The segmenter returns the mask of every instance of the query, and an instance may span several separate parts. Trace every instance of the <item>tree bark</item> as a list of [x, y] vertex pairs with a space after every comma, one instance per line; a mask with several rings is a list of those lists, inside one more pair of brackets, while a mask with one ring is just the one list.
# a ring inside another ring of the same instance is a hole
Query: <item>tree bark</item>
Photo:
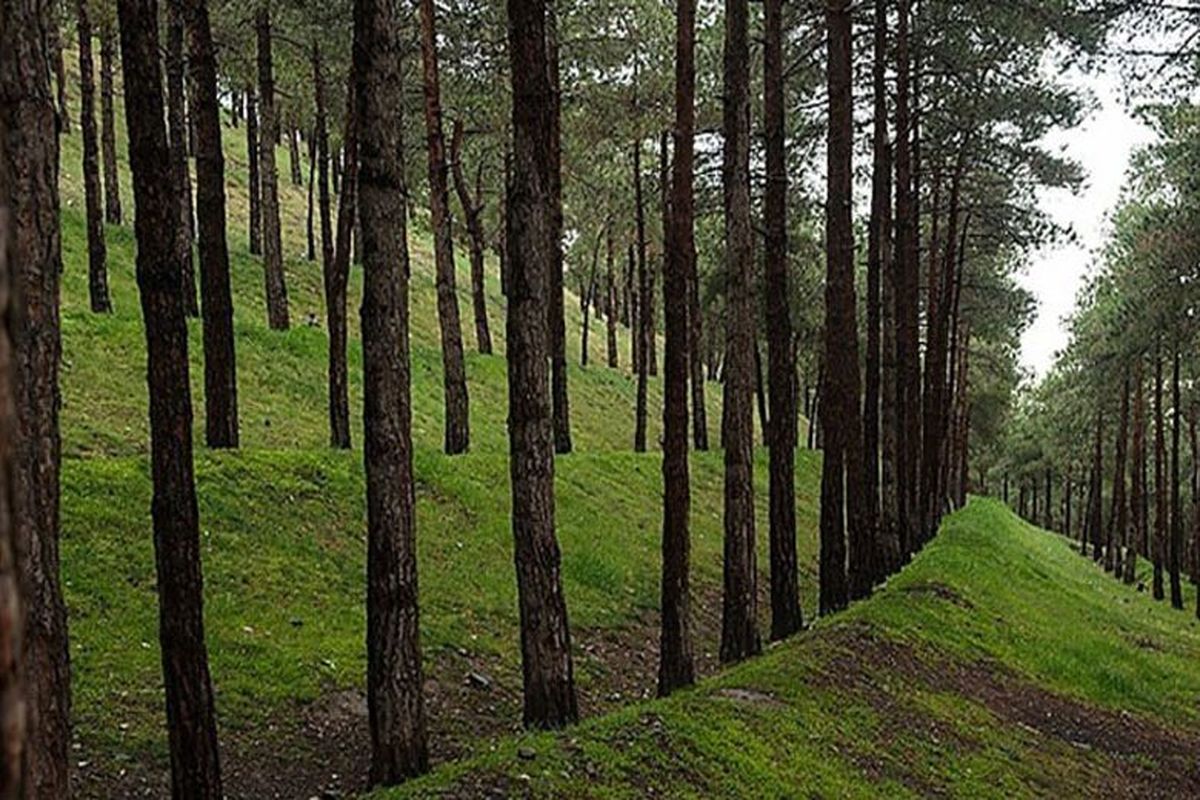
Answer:
[[1117, 435], [1114, 451], [1114, 473], [1108, 535], [1108, 552], [1106, 556], [1106, 569], [1120, 578], [1122, 572], [1122, 548], [1127, 537], [1128, 519], [1128, 506], [1126, 501], [1127, 449], [1129, 424], [1130, 390], [1130, 378], [1127, 371], [1123, 380]]
[[299, 187], [303, 185], [300, 150], [299, 149], [298, 133], [295, 127], [289, 122], [284, 133], [287, 139], [289, 156], [290, 177], [293, 185]]
[[1181, 570], [1183, 544], [1183, 516], [1180, 487], [1181, 423], [1183, 412], [1180, 381], [1181, 363], [1180, 348], [1177, 341], [1173, 348], [1172, 386], [1172, 419], [1170, 467], [1170, 535], [1167, 555], [1170, 582], [1171, 604], [1174, 609], [1183, 609]]
[[748, 0], [725, 0], [723, 170], [727, 323], [724, 415], [725, 469], [724, 494], [724, 589], [720, 658], [723, 663], [735, 662], [760, 653], [761, 644], [757, 626], [757, 582], [753, 469], [754, 427], [753, 423], [755, 296], [753, 284], [754, 265], [749, 172], [750, 132]]
[[[323, 271], [330, 269], [334, 256], [334, 238], [332, 226], [331, 203], [329, 181], [329, 164], [328, 109], [327, 88], [322, 53], [319, 45], [314, 38], [311, 57], [312, 61], [316, 115], [314, 142], [316, 151], [317, 167], [317, 193], [320, 224], [322, 261]], [[347, 128], [351, 118], [347, 115]]]
[[477, 348], [481, 354], [490, 355], [493, 351], [487, 311], [484, 257], [486, 242], [482, 220], [482, 213], [485, 203], [482, 188], [482, 161], [477, 171], [474, 199], [466, 181], [462, 160], [463, 127], [460, 119], [453, 122], [451, 153], [452, 172], [456, 189], [464, 214], [470, 247], [470, 255], [473, 309], [476, 330]]
[[356, 0], [354, 5], [353, 98], [355, 109], [348, 127], [362, 140], [359, 154], [347, 149], [347, 174], [358, 165], [355, 183], [343, 183], [343, 198], [358, 193], [362, 230], [361, 250], [364, 278], [362, 321], [364, 380], [364, 458], [367, 477], [368, 542], [368, 701], [372, 748], [370, 783], [390, 786], [429, 770], [419, 631], [418, 578], [416, 557], [415, 502], [412, 462], [408, 292], [407, 275], [400, 272], [407, 249], [405, 187], [400, 161], [402, 106], [400, 23], [404, 12], [398, 0]]
[[[14, 202], [7, 196], [11, 185], [8, 148], [9, 136], [7, 115], [0, 113], [0, 753], [0, 799], [17, 800], [22, 796], [22, 762], [27, 726], [26, 701], [21, 663], [24, 631], [20, 578], [16, 561], [16, 472], [19, 467], [15, 445], [18, 438], [16, 346], [20, 336], [19, 325], [23, 315], [18, 294], [17, 265], [9, 260], [17, 255], [12, 214]], [[7, 26], [12, 13], [6, 4], [0, 6], [0, 31]], [[1, 31], [0, 46], [8, 48], [16, 45]], [[0, 74], [7, 73], [11, 65], [0, 55]], [[18, 36], [30, 35], [30, 29], [22, 29]], [[7, 92], [0, 92], [0, 98], [8, 100]]]
[[561, 557], [555, 533], [554, 446], [549, 389], [547, 331], [545, 306], [549, 272], [557, 266], [554, 217], [552, 117], [555, 98], [550, 82], [545, 33], [546, 0], [507, 0], [508, 36], [512, 88], [513, 178], [509, 186], [507, 209], [510, 287], [507, 321], [510, 459], [513, 527], [520, 616], [524, 693], [523, 721], [527, 727], [558, 728], [578, 720], [567, 612], [561, 585]]
[[688, 346], [692, 412], [693, 445], [696, 451], [707, 451], [709, 447], [707, 416], [705, 394], [705, 378], [703, 356], [703, 347], [704, 341], [702, 312], [699, 296], [699, 281], [696, 259], [692, 257], [688, 266], [687, 287], [689, 338]]
[[[679, 0], [676, 6], [674, 163], [671, 181], [671, 198], [665, 247], [664, 296], [665, 343], [662, 470], [664, 486], [661, 599], [660, 656], [658, 675], [658, 694], [663, 697], [695, 681], [690, 608], [690, 483], [688, 457], [688, 326], [686, 305], [678, 301], [686, 291], [689, 264], [695, 257], [694, 222], [695, 41], [696, 0]], [[611, 239], [609, 235], [609, 271], [611, 279]], [[615, 341], [610, 347], [610, 358], [615, 355]], [[610, 309], [610, 331], [614, 322]]]
[[1146, 556], [1146, 518], [1144, 512], [1146, 505], [1146, 461], [1144, 383], [1144, 359], [1138, 356], [1134, 366], [1133, 388], [1132, 473], [1130, 483], [1130, 507], [1132, 527], [1132, 540], [1125, 554], [1123, 579], [1126, 584], [1131, 584], [1136, 580], [1137, 555]]
[[880, 433], [880, 514], [877, 532], [879, 547], [879, 567], [881, 572], [892, 573], [899, 569], [903, 562], [902, 530], [900, 520], [902, 500], [899, 487], [901, 458], [900, 445], [902, 411], [898, 406], [899, 365], [897, 355], [897, 305], [899, 274], [899, 262], [893, 249], [892, 190], [892, 168], [891, 147], [885, 143], [882, 185], [880, 189], [885, 201], [880, 210], [879, 257], [882, 273], [880, 291], [880, 322], [881, 334], [879, 399], [880, 405], [879, 429]]
[[[354, 224], [360, 213], [358, 207], [360, 161], [358, 135], [359, 120], [355, 112], [355, 79], [352, 74], [343, 139], [345, 159], [337, 220], [336, 245], [328, 261], [322, 265], [329, 338], [328, 371], [328, 400], [331, 448], [349, 449], [351, 445], [349, 409], [347, 351], [347, 292], [351, 262], [351, 252]], [[402, 252], [407, 259], [407, 243]], [[403, 274], [407, 277], [406, 265]]]
[[647, 448], [648, 384], [648, 316], [646, 310], [652, 301], [647, 262], [647, 249], [641, 156], [642, 144], [640, 140], [635, 143], [633, 150], [633, 177], [635, 200], [636, 251], [636, 279], [637, 305], [631, 336], [635, 341], [634, 352], [634, 368], [636, 375], [635, 427], [634, 452], [645, 452]]
[[96, 124], [94, 70], [92, 52], [93, 33], [87, 0], [77, 0], [77, 27], [79, 42], [80, 94], [81, 98], [80, 125], [83, 142], [83, 159], [82, 170], [84, 179], [88, 250], [88, 276], [90, 305], [93, 312], [109, 314], [112, 310], [107, 283], [106, 248], [102, 203], [98, 137]]
[[109, 224], [120, 225], [123, 217], [121, 204], [115, 128], [114, 93], [114, 64], [117, 45], [115, 25], [105, 20], [100, 27], [101, 148], [105, 202], [105, 219]]
[[273, 330], [286, 330], [290, 326], [286, 285], [283, 267], [277, 171], [275, 149], [279, 134], [279, 122], [276, 103], [273, 68], [272, 43], [272, 26], [269, 5], [263, 4], [256, 14], [257, 63], [259, 91], [259, 133], [258, 142], [260, 177], [262, 242], [266, 301], [269, 327]]
[[171, 171], [179, 197], [180, 222], [176, 229], [176, 263], [181, 265], [183, 300], [185, 314], [190, 317], [199, 316], [199, 311], [192, 248], [193, 235], [192, 228], [193, 212], [191, 178], [188, 162], [189, 144], [189, 128], [185, 108], [184, 24], [181, 0], [166, 0], [167, 14], [166, 28], [167, 42], [165, 63], [166, 71], [168, 134]]
[[618, 299], [617, 276], [615, 270], [614, 244], [611, 224], [606, 227], [606, 310], [607, 342], [607, 363], [610, 368], [617, 369], [619, 364], [618, 340], [617, 336], [618, 316]]
[[60, 402], [58, 372], [62, 354], [59, 309], [59, 285], [62, 269], [58, 175], [59, 154], [58, 113], [50, 83], [50, 67], [54, 65], [56, 26], [45, 24], [55, 13], [49, 0], [8, 0], [0, 4], [0, 135], [0, 200], [8, 209], [11, 239], [6, 254], [15, 291], [6, 296], [22, 303], [20, 320], [8, 315], [5, 325], [20, 324], [12, 343], [16, 417], [13, 437], [1, 437], [12, 446], [12, 507], [22, 510], [11, 517], [19, 588], [25, 601], [15, 626], [24, 631], [19, 656], [25, 683], [27, 726], [20, 768], [23, 781], [19, 795], [27, 800], [62, 800], [68, 796], [68, 764], [70, 740], [70, 677], [66, 609], [59, 580], [59, 508], [61, 444], [58, 417]]
[[1154, 351], [1155, 369], [1154, 381], [1155, 451], [1155, 518], [1151, 556], [1153, 563], [1153, 574], [1152, 591], [1154, 599], [1161, 600], [1165, 598], [1164, 585], [1164, 563], [1166, 556], [1166, 546], [1168, 519], [1168, 494], [1166, 488], [1166, 468], [1165, 431], [1163, 401], [1163, 369], [1160, 343], [1156, 342]]
[[153, 488], [152, 512], [159, 605], [159, 632], [165, 690], [173, 797], [222, 798], [213, 696], [204, 633], [199, 518], [193, 473], [192, 414], [189, 379], [188, 340], [181, 288], [182, 268], [175, 242], [180, 221], [178, 185], [174, 179], [165, 125], [155, 0], [119, 0], [118, 6], [131, 172], [133, 176], [137, 249], [136, 270], [146, 333]]
[[224, 165], [214, 43], [205, 0], [184, 0], [184, 11], [189, 41], [189, 59], [192, 66], [194, 93], [193, 111], [196, 127], [196, 150], [198, 245], [202, 292], [206, 442], [209, 448], [233, 448], [239, 445], [235, 342], [228, 248], [226, 233], [226, 207]]
[[1103, 465], [1103, 411], [1098, 406], [1095, 423], [1095, 435], [1089, 506], [1088, 529], [1092, 545], [1092, 557], [1098, 564], [1103, 558], [1103, 524], [1102, 515]]
[[442, 123], [433, 0], [420, 0], [421, 36], [425, 118], [427, 136], [431, 215], [434, 235], [438, 316], [441, 330], [445, 408], [444, 450], [451, 455], [465, 452], [469, 446], [469, 403], [460, 319], [455, 282], [455, 271], [449, 203], [448, 176]]
[[246, 120], [248, 175], [249, 215], [249, 252], [254, 255], [262, 255], [262, 184], [259, 161], [259, 144], [257, 92], [253, 85], [248, 85], [246, 89]]
[[317, 145], [315, 126], [308, 140], [308, 152], [309, 174], [306, 208], [306, 241], [307, 245], [306, 256], [306, 261], [313, 262], [317, 260], [316, 245], [315, 211], [316, 177]]
[[564, 300], [563, 208], [561, 104], [559, 46], [557, 0], [550, 0], [546, 5], [545, 33], [547, 54], [547, 65], [552, 102], [549, 119], [551, 129], [550, 146], [551, 172], [550, 176], [551, 210], [550, 224], [553, 246], [554, 264], [548, 275], [548, 289], [546, 303], [551, 369], [551, 387], [555, 453], [569, 453], [572, 449], [569, 406]]
[[[63, 50], [63, 44], [59, 24], [47, 25], [48, 46], [50, 51], [50, 60], [55, 76], [58, 131], [65, 134], [69, 134], [71, 130], [65, 60]], [[49, 19], [56, 19], [57, 6], [50, 13]]]

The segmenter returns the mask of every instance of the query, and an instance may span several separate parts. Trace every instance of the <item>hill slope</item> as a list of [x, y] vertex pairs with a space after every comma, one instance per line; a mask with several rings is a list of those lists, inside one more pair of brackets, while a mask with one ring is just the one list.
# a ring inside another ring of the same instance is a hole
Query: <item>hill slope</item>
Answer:
[[563, 797], [1164, 797], [1200, 796], [1200, 630], [1190, 618], [1108, 578], [1058, 537], [1033, 529], [993, 500], [977, 500], [948, 519], [940, 536], [876, 597], [749, 662], [668, 700], [638, 704], [561, 734], [531, 735], [506, 741], [489, 754], [441, 770], [381, 798], [510, 796]]

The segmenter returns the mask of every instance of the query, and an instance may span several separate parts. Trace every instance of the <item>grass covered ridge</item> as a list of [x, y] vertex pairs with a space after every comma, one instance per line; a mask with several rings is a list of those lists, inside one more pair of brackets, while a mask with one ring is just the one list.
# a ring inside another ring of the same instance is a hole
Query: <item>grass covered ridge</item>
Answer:
[[665, 701], [642, 703], [560, 734], [528, 735], [506, 741], [485, 757], [442, 767], [427, 778], [376, 797], [485, 796], [490, 790], [542, 797], [839, 797], [968, 797], [1193, 796], [1200, 782], [1194, 756], [1200, 740], [1200, 630], [1192, 620], [1103, 574], [1061, 539], [1026, 525], [996, 501], [978, 500], [948, 519], [940, 536], [877, 596], [746, 663]]

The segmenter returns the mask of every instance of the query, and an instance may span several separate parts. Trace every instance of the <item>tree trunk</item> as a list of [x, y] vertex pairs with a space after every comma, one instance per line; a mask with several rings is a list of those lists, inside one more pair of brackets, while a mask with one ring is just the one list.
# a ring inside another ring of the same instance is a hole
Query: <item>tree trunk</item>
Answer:
[[900, 521], [899, 468], [901, 457], [899, 446], [901, 411], [897, 406], [898, 374], [896, 321], [897, 311], [898, 261], [894, 258], [891, 196], [892, 176], [891, 147], [885, 143], [883, 174], [881, 191], [885, 200], [880, 210], [879, 256], [881, 272], [880, 301], [880, 327], [881, 331], [879, 399], [880, 405], [879, 431], [880, 435], [880, 515], [876, 531], [878, 539], [879, 569], [881, 573], [892, 573], [899, 569], [903, 561]]
[[303, 185], [300, 150], [299, 149], [298, 133], [294, 126], [289, 123], [284, 134], [287, 138], [289, 157], [290, 177], [293, 185], [299, 187]]
[[750, 130], [748, 0], [725, 0], [723, 163], [726, 293], [727, 303], [724, 423], [724, 588], [720, 659], [725, 664], [759, 654], [761, 646], [757, 625], [757, 576], [755, 542], [753, 393], [754, 389], [755, 308], [753, 239], [749, 170]]
[[[47, 40], [46, 44], [55, 74], [57, 115], [59, 131], [64, 134], [69, 134], [71, 130], [67, 83], [66, 70], [60, 27], [56, 22], [47, 26]], [[57, 7], [54, 7], [46, 19], [56, 19]]]
[[[785, 84], [782, 49], [783, 31], [782, 0], [765, 0], [764, 87], [764, 125], [766, 157], [764, 285], [767, 320], [770, 407], [768, 437], [770, 464], [769, 489], [769, 527], [771, 579], [771, 640], [780, 640], [793, 634], [802, 628], [796, 547], [795, 480], [796, 413], [795, 364], [789, 302], [787, 218], [788, 185], [785, 143]], [[663, 298], [668, 315], [672, 306], [684, 306], [671, 298], [679, 298], [678, 292], [666, 291]]]
[[269, 8], [265, 3], [256, 14], [257, 60], [259, 91], [259, 153], [263, 256], [266, 300], [269, 327], [273, 330], [286, 330], [290, 326], [286, 286], [283, 267], [277, 172], [275, 150], [279, 135], [279, 125], [274, 86], [272, 46], [272, 26]]
[[705, 380], [703, 356], [704, 347], [702, 310], [699, 298], [699, 280], [695, 257], [689, 260], [687, 279], [687, 293], [689, 336], [688, 344], [690, 381], [692, 404], [693, 445], [697, 451], [707, 451], [709, 446], [705, 392]]
[[1092, 557], [1098, 564], [1103, 558], [1103, 531], [1102, 508], [1103, 474], [1103, 409], [1098, 407], [1096, 415], [1095, 428], [1095, 435], [1089, 507], [1088, 529], [1092, 545]]
[[606, 286], [607, 360], [608, 366], [613, 369], [617, 369], [619, 365], [618, 340], [617, 336], [618, 316], [617, 308], [618, 304], [617, 278], [615, 270], [614, 251], [614, 245], [611, 224], [606, 227]]
[[[854, 283], [854, 246], [851, 216], [852, 196], [852, 126], [851, 25], [848, 0], [836, 0], [826, 8], [829, 56], [828, 80], [831, 123], [828, 134], [827, 254], [825, 363], [830, 365], [823, 419], [826, 441], [822, 484], [820, 590], [822, 615], [844, 608], [849, 600], [869, 595], [874, 572], [873, 546], [861, 503], [863, 478], [855, 288]], [[843, 566], [848, 539], [849, 570]]]
[[1163, 573], [1166, 549], [1168, 514], [1166, 479], [1165, 429], [1163, 403], [1163, 370], [1160, 344], [1156, 341], [1154, 355], [1155, 362], [1154, 389], [1155, 441], [1155, 518], [1151, 556], [1153, 563], [1153, 580], [1152, 591], [1154, 599], [1161, 600], [1165, 598]]
[[106, 248], [102, 204], [98, 138], [96, 126], [94, 72], [92, 52], [92, 28], [87, 0], [77, 0], [77, 25], [79, 41], [80, 94], [81, 98], [80, 125], [83, 142], [83, 170], [87, 227], [89, 295], [91, 310], [98, 313], [110, 313], [112, 309], [107, 283]]
[[637, 301], [635, 319], [631, 335], [635, 342], [634, 366], [637, 382], [636, 393], [634, 452], [645, 452], [647, 448], [648, 362], [649, 343], [647, 310], [652, 301], [648, 272], [643, 183], [641, 169], [641, 140], [633, 147], [633, 177], [635, 196], [635, 213], [637, 260], [636, 265]]
[[[323, 59], [319, 44], [314, 40], [311, 54], [313, 74], [316, 115], [314, 141], [317, 164], [317, 194], [321, 236], [323, 273], [331, 269], [334, 257], [334, 236], [332, 226], [331, 203], [329, 181], [329, 168], [328, 103]], [[349, 112], [347, 118], [347, 129], [351, 126]]]
[[[25, 602], [11, 628], [23, 631], [19, 654], [28, 716], [21, 759], [21, 796], [27, 800], [63, 800], [68, 797], [68, 761], [70, 750], [70, 676], [66, 610], [59, 578], [59, 508], [61, 443], [58, 418], [60, 391], [57, 377], [62, 355], [58, 298], [62, 269], [58, 175], [59, 153], [58, 120], [47, 67], [54, 55], [49, 35], [58, 29], [46, 23], [55, 11], [49, 0], [22, 0], [0, 3], [0, 202], [8, 216], [0, 224], [12, 235], [4, 252], [15, 291], [2, 293], [9, 301], [21, 303], [21, 315], [5, 314], [0, 321], [9, 333], [19, 324], [11, 345], [15, 392], [10, 401], [0, 392], [0, 403], [11, 402], [16, 414], [12, 437], [0, 432], [0, 440], [11, 447], [11, 483], [0, 480], [0, 491], [12, 490], [13, 504], [0, 503], [0, 517], [15, 507], [11, 520], [19, 588]], [[4, 727], [5, 739], [19, 730]]]
[[105, 202], [105, 219], [109, 224], [120, 225], [123, 217], [121, 205], [115, 129], [114, 92], [114, 64], [117, 45], [115, 24], [106, 21], [101, 24], [100, 29], [101, 148]]
[[490, 355], [493, 351], [487, 311], [484, 258], [486, 241], [482, 221], [482, 213], [485, 201], [482, 189], [482, 161], [479, 166], [476, 175], [475, 195], [472, 199], [471, 191], [467, 184], [462, 163], [462, 149], [463, 127], [460, 119], [453, 122], [451, 153], [452, 172], [458, 196], [462, 207], [470, 245], [470, 257], [473, 309], [478, 350], [481, 354]]
[[444, 450], [451, 455], [464, 453], [469, 447], [469, 402], [455, 276], [452, 233], [449, 206], [448, 173], [442, 124], [433, 0], [420, 0], [421, 44], [423, 71], [425, 122], [427, 135], [431, 217], [435, 249], [437, 301], [442, 347], [445, 408]]
[[1127, 537], [1128, 517], [1128, 507], [1126, 500], [1127, 451], [1130, 391], [1130, 379], [1127, 372], [1124, 377], [1121, 399], [1117, 435], [1114, 451], [1114, 475], [1112, 487], [1111, 507], [1107, 539], [1108, 549], [1105, 565], [1107, 570], [1120, 577], [1122, 573], [1122, 548]]
[[[356, 0], [354, 7], [353, 111], [348, 122], [350, 146], [356, 147], [359, 135], [363, 141], [357, 179], [343, 184], [343, 202], [357, 192], [362, 223], [363, 294], [362, 321], [364, 380], [364, 457], [367, 480], [368, 549], [367, 687], [372, 749], [370, 784], [393, 785], [429, 770], [420, 642], [414, 488], [412, 461], [408, 296], [407, 277], [400, 270], [407, 249], [405, 187], [399, 157], [403, 102], [400, 67], [402, 45], [399, 32], [403, 12], [396, 0]], [[360, 156], [348, 146], [346, 171], [349, 178]]]
[[1137, 555], [1146, 555], [1146, 519], [1143, 513], [1146, 505], [1146, 471], [1145, 416], [1143, 358], [1139, 356], [1135, 362], [1133, 378], [1133, 392], [1132, 473], [1130, 483], [1130, 505], [1132, 528], [1132, 540], [1125, 554], [1123, 579], [1126, 584], [1132, 584], [1136, 578]]
[[197, 317], [199, 312], [192, 248], [192, 196], [191, 177], [188, 164], [188, 126], [185, 111], [184, 21], [181, 0], [166, 0], [167, 20], [166, 76], [168, 132], [172, 175], [179, 197], [180, 222], [176, 229], [176, 263], [181, 264], [183, 303], [186, 316]]
[[184, 0], [184, 12], [189, 40], [189, 59], [192, 66], [194, 92], [193, 113], [196, 124], [196, 167], [197, 179], [198, 245], [202, 292], [206, 442], [210, 448], [234, 448], [239, 444], [235, 344], [229, 260], [226, 233], [226, 206], [224, 166], [214, 44], [205, 0]]
[[[665, 337], [662, 475], [664, 486], [661, 598], [660, 657], [658, 675], [658, 695], [663, 696], [695, 682], [690, 607], [690, 483], [688, 457], [688, 330], [687, 307], [678, 300], [686, 291], [690, 262], [695, 258], [694, 221], [695, 49], [696, 0], [680, 0], [676, 7], [674, 163], [671, 184], [671, 212], [667, 217], [663, 292]], [[608, 239], [610, 284], [612, 272], [611, 234]], [[614, 318], [610, 308], [610, 340], [615, 338]], [[615, 356], [615, 341], [610, 342], [610, 359]]]
[[315, 127], [308, 139], [309, 176], [306, 207], [306, 239], [307, 245], [306, 260], [312, 262], [316, 261], [315, 196], [317, 149]]
[[898, 488], [900, 537], [903, 557], [907, 558], [914, 550], [918, 525], [917, 482], [920, 440], [920, 372], [918, 332], [919, 299], [918, 228], [914, 174], [913, 138], [915, 133], [910, 92], [911, 76], [909, 30], [911, 15], [911, 0], [897, 0], [898, 22], [896, 37], [896, 252], [896, 312], [897, 392]]
[[[12, 202], [8, 196], [10, 184], [8, 157], [9, 130], [7, 117], [0, 113], [0, 743], [4, 756], [0, 763], [0, 799], [16, 800], [22, 796], [22, 759], [27, 727], [24, 682], [21, 665], [24, 629], [22, 591], [16, 561], [16, 475], [18, 464], [15, 444], [18, 436], [16, 347], [20, 332], [18, 327], [24, 315], [17, 292], [19, 284], [9, 257], [17, 255], [13, 233]], [[0, 28], [7, 25], [11, 13], [7, 6], [0, 8]], [[16, 44], [0, 32], [0, 46], [15, 48]], [[0, 56], [0, 73], [7, 73], [11, 66]], [[8, 93], [0, 89], [0, 98], [9, 101]], [[28, 36], [28, 30], [20, 30], [19, 36]]]
[[136, 268], [146, 333], [153, 488], [152, 514], [159, 602], [159, 630], [166, 700], [173, 797], [222, 798], [214, 704], [204, 634], [199, 518], [193, 471], [192, 425], [187, 332], [181, 288], [182, 268], [176, 243], [180, 220], [178, 184], [174, 178], [165, 126], [155, 0], [121, 0], [118, 4], [130, 163], [133, 178], [137, 248]]
[[259, 161], [259, 143], [257, 93], [253, 85], [248, 85], [246, 89], [246, 121], [248, 172], [249, 214], [249, 252], [254, 255], [262, 255], [262, 184]]
[[1183, 542], [1183, 517], [1180, 486], [1180, 461], [1181, 419], [1183, 415], [1180, 380], [1181, 364], [1181, 354], [1177, 341], [1173, 348], [1172, 389], [1172, 418], [1170, 476], [1170, 535], [1168, 551], [1168, 565], [1170, 581], [1171, 604], [1174, 609], [1183, 609], [1181, 573]]
[[554, 263], [548, 275], [548, 289], [546, 303], [549, 353], [551, 369], [552, 412], [555, 453], [569, 453], [572, 449], [570, 424], [564, 305], [563, 206], [561, 124], [561, 100], [557, 0], [550, 0], [545, 6], [546, 15], [544, 24], [551, 103], [549, 111], [550, 137], [550, 180], [549, 187], [551, 203], [549, 223], [552, 238]]
[[545, 35], [546, 0], [507, 0], [508, 34], [512, 86], [513, 178], [509, 185], [507, 207], [510, 289], [507, 317], [510, 458], [513, 527], [520, 616], [524, 693], [524, 722], [527, 727], [557, 728], [578, 720], [567, 612], [561, 585], [561, 557], [555, 534], [554, 447], [549, 392], [547, 330], [545, 305], [549, 273], [557, 263], [553, 233], [552, 150], [552, 107], [555, 101], [550, 83]]
[[[348, 450], [351, 445], [349, 410], [347, 354], [347, 291], [351, 261], [351, 251], [354, 222], [358, 215], [359, 173], [358, 119], [354, 110], [354, 75], [351, 80], [343, 140], [345, 159], [337, 222], [336, 247], [323, 264], [323, 275], [329, 338], [328, 371], [328, 399], [331, 447]], [[403, 251], [407, 258], [407, 243]]]

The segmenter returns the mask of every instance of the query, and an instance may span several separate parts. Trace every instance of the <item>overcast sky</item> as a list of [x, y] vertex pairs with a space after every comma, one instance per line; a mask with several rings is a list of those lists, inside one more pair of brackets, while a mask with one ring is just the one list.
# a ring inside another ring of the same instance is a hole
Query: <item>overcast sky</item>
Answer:
[[1118, 200], [1131, 153], [1150, 139], [1151, 133], [1130, 115], [1123, 104], [1118, 75], [1110, 73], [1077, 79], [1089, 88], [1100, 105], [1079, 129], [1053, 135], [1048, 142], [1083, 165], [1087, 175], [1086, 187], [1077, 195], [1060, 190], [1043, 192], [1042, 206], [1059, 224], [1070, 225], [1077, 234], [1077, 242], [1037, 253], [1021, 282], [1038, 299], [1038, 318], [1023, 339], [1022, 364], [1042, 376], [1051, 365], [1055, 355], [1068, 341], [1063, 319], [1073, 308], [1076, 295], [1092, 265], [1095, 252], [1103, 243], [1108, 225], [1108, 216]]

